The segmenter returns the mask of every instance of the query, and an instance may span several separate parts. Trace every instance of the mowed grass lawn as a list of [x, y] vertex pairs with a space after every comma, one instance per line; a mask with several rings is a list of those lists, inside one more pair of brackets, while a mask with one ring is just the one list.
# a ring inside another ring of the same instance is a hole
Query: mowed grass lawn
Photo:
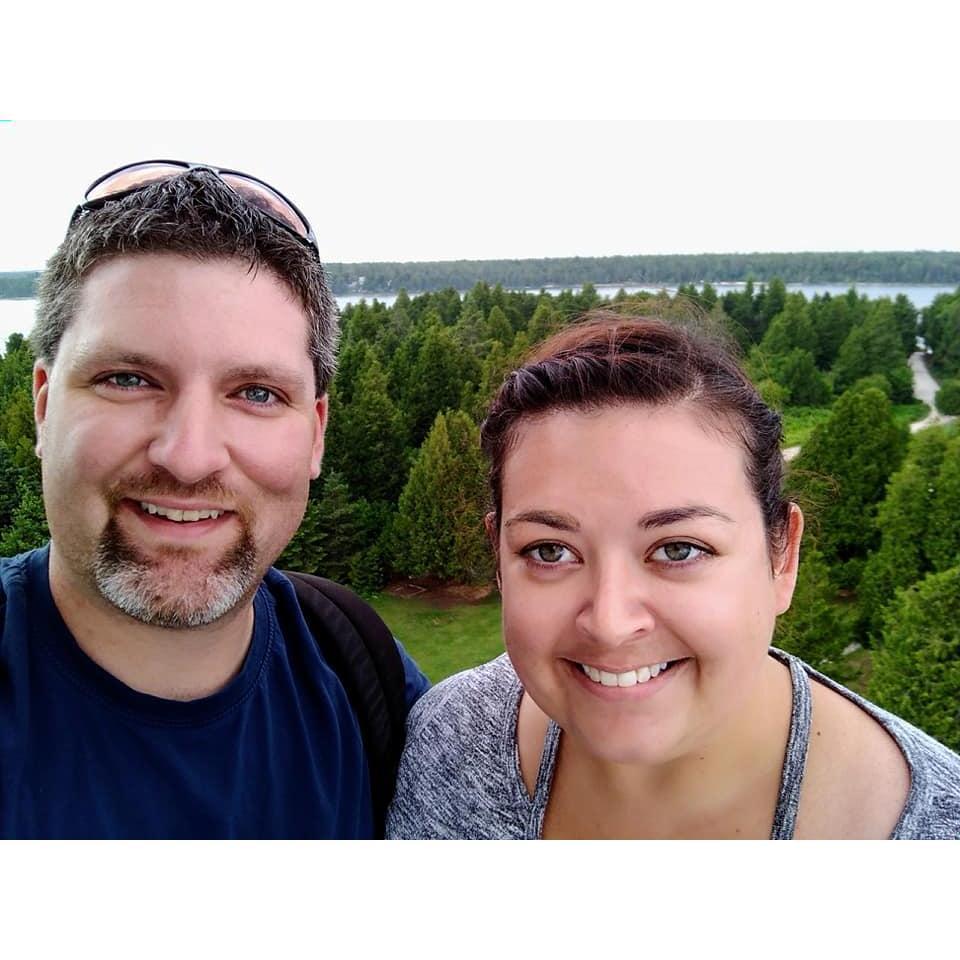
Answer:
[[477, 603], [437, 603], [424, 599], [406, 599], [384, 594], [374, 595], [370, 602], [427, 676], [434, 683], [462, 670], [484, 663], [503, 652], [501, 634], [499, 598], [495, 595]]

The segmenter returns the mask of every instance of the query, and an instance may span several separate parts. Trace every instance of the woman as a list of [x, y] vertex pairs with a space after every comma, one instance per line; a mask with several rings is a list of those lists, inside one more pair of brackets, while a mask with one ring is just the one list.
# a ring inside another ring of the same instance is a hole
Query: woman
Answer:
[[388, 836], [471, 838], [627, 838], [960, 837], [960, 758], [915, 728], [873, 706], [770, 645], [776, 617], [790, 607], [804, 522], [799, 508], [782, 497], [781, 419], [765, 405], [726, 350], [700, 335], [659, 321], [605, 316], [556, 335], [502, 385], [482, 429], [483, 446], [490, 459], [494, 509], [486, 521], [497, 556], [507, 656], [436, 685], [410, 713], [408, 743], [388, 824]]

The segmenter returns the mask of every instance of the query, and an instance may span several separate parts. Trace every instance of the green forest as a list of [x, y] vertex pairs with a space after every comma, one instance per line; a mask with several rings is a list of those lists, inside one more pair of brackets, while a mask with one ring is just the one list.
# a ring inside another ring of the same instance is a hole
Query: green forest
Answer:
[[[278, 565], [323, 574], [371, 595], [414, 656], [430, 656], [431, 633], [450, 627], [439, 614], [416, 627], [423, 637], [405, 635], [396, 597], [378, 593], [388, 584], [476, 586], [480, 594], [492, 585], [494, 568], [481, 521], [487, 508], [486, 468], [479, 450], [478, 431], [489, 398], [505, 376], [537, 342], [597, 306], [709, 325], [735, 342], [749, 374], [767, 401], [782, 411], [787, 432], [803, 449], [788, 465], [788, 492], [802, 504], [808, 521], [798, 586], [791, 611], [779, 623], [775, 642], [960, 750], [960, 431], [954, 423], [910, 433], [908, 424], [929, 412], [913, 398], [908, 358], [921, 334], [931, 352], [928, 365], [941, 386], [936, 402], [942, 413], [960, 414], [960, 292], [941, 295], [920, 314], [905, 296], [869, 300], [852, 289], [844, 296], [790, 294], [780, 278], [721, 294], [710, 283], [683, 285], [675, 296], [621, 293], [605, 302], [588, 282], [579, 293], [532, 294], [478, 282], [464, 295], [452, 287], [412, 297], [401, 290], [392, 306], [366, 300], [343, 310], [339, 371], [330, 392], [331, 420], [322, 476], [315, 484], [303, 523]], [[29, 344], [13, 334], [0, 364], [0, 544], [4, 556], [37, 546], [46, 539], [38, 460], [34, 457]], [[490, 600], [482, 609], [482, 639], [453, 657], [448, 647], [428, 671], [435, 680], [495, 653], [496, 613]]]
[[[683, 283], [730, 282], [779, 278], [788, 283], [924, 283], [952, 285], [960, 282], [960, 252], [911, 251], [907, 252], [834, 252], [608, 256], [476, 261], [332, 263], [324, 264], [333, 292], [338, 296], [357, 293], [384, 294], [400, 291], [430, 291], [448, 288], [467, 291], [478, 283], [499, 284], [510, 290], [595, 284], [672, 286]], [[32, 297], [37, 272], [0, 273], [0, 297]]]

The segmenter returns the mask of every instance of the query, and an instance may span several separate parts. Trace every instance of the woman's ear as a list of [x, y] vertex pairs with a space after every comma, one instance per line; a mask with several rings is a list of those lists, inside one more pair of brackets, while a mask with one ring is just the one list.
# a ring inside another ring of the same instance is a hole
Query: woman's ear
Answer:
[[494, 551], [497, 552], [499, 548], [499, 542], [498, 531], [495, 512], [491, 511], [484, 516], [484, 525], [487, 536]]
[[486, 514], [484, 518], [484, 524], [487, 536], [494, 554], [496, 563], [496, 582], [498, 590], [502, 590], [502, 585], [499, 567], [499, 533], [497, 523], [497, 518], [495, 512], [491, 511]]
[[797, 504], [790, 503], [789, 512], [782, 551], [778, 554], [773, 571], [776, 611], [777, 615], [784, 613], [790, 606], [797, 579], [800, 549], [804, 526], [804, 521], [802, 512]]

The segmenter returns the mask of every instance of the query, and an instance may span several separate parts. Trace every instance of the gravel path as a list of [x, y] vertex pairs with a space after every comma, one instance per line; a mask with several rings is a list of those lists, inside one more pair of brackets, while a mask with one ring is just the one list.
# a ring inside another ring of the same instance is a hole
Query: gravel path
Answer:
[[[943, 415], [936, 410], [935, 403], [935, 396], [940, 386], [933, 378], [926, 367], [925, 354], [921, 351], [912, 353], [908, 361], [913, 373], [913, 388], [915, 397], [930, 406], [930, 412], [924, 419], [910, 423], [910, 432], [914, 433], [931, 426], [949, 423], [958, 420], [956, 416]], [[782, 454], [784, 461], [789, 462], [798, 455], [802, 447], [798, 445], [784, 448]]]

